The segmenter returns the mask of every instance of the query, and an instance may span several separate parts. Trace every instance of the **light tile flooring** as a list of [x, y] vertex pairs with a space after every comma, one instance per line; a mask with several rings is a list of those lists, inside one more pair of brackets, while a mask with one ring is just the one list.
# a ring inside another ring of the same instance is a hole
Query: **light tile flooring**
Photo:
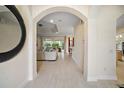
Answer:
[[118, 83], [124, 84], [124, 62], [118, 61], [117, 64], [117, 73]]
[[44, 62], [39, 61], [38, 64], [38, 77], [34, 80], [29, 82], [25, 87], [32, 88], [95, 88], [99, 87], [104, 88], [116, 88], [117, 86], [115, 81], [103, 81], [91, 82], [87, 82], [84, 80], [83, 79], [83, 74], [77, 66], [73, 61], [71, 57], [72, 56], [64, 55], [66, 56], [59, 54], [59, 56], [58, 60], [54, 62], [50, 61], [49, 62], [47, 61], [42, 61]]

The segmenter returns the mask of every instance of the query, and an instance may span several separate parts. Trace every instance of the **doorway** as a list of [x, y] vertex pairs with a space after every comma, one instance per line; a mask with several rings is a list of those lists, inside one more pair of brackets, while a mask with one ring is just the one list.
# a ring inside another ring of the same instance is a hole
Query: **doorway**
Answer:
[[84, 77], [86, 80], [87, 71], [86, 73], [87, 65], [86, 67], [87, 61], [87, 53], [88, 55], [87, 50], [87, 45], [88, 47], [87, 43], [88, 45], [87, 40], [87, 18], [80, 12], [72, 8], [68, 7], [64, 7], [58, 6], [60, 7], [52, 7], [48, 9], [47, 9], [39, 14], [34, 20], [34, 29], [35, 27], [33, 34], [34, 32], [35, 36], [32, 37], [34, 38], [33, 41], [34, 41], [33, 46], [33, 63], [34, 61], [33, 66], [33, 76], [34, 78], [37, 77], [37, 64], [36, 59], [37, 61], [37, 55], [36, 57], [37, 53], [36, 51], [38, 51], [34, 49], [36, 49], [36, 37], [37, 39], [36, 35], [37, 36], [36, 31], [37, 33], [37, 24], [39, 21], [40, 20], [47, 15], [51, 13], [58, 12], [66, 12], [74, 15], [78, 17], [82, 20], [81, 22], [81, 24], [83, 20], [83, 24], [84, 36], [84, 41], [83, 39], [84, 47], [84, 53], [83, 51], [84, 55], [85, 55], [83, 60], [85, 61], [81, 62], [85, 65], [82, 66], [82, 68], [84, 72], [83, 71]]
[[116, 33], [116, 64], [117, 76], [117, 80], [119, 84], [124, 84], [124, 15], [120, 16], [117, 20]]
[[[84, 58], [84, 47], [83, 43], [84, 39], [84, 34], [83, 21], [81, 19], [74, 15], [66, 12], [58, 12], [60, 11], [52, 13], [51, 13], [47, 15], [41, 19], [39, 21], [37, 24], [37, 65], [38, 71], [41, 66], [42, 66], [41, 64], [44, 62], [57, 62], [61, 55], [68, 56], [66, 55], [70, 56], [82, 72], [83, 72], [82, 70]], [[66, 40], [63, 39], [66, 38]], [[75, 41], [75, 46], [74, 44]], [[64, 60], [65, 62], [65, 59]], [[39, 65], [40, 64], [40, 67]]]

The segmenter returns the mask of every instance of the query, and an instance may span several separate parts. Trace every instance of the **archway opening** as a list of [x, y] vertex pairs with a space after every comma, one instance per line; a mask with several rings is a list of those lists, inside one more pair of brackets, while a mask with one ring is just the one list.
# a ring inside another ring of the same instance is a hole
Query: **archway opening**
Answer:
[[[40, 74], [40, 67], [42, 71], [42, 67], [46, 67], [46, 68], [51, 65], [51, 62], [53, 62], [52, 65], [53, 63], [55, 67], [53, 68], [55, 69], [59, 72], [60, 68], [56, 69], [57, 66], [62, 67], [64, 73], [65, 68], [67, 70], [66, 68], [74, 69], [76, 68], [70, 67], [74, 62], [80, 70], [82, 75], [83, 70], [84, 54], [84, 30], [83, 26], [84, 24], [83, 20], [82, 20], [78, 17], [72, 14], [65, 12], [53, 12], [55, 13], [51, 13], [42, 18], [37, 24], [37, 70]], [[64, 67], [61, 66], [65, 65], [64, 66]], [[67, 72], [66, 70], [65, 73]]]
[[117, 20], [116, 25], [117, 23], [116, 28], [116, 66], [117, 76], [117, 80], [119, 84], [124, 84], [124, 15], [121, 15]]
[[[33, 66], [33, 76], [36, 77], [37, 75], [37, 60], [36, 62], [37, 58], [37, 47], [36, 49], [37, 42], [36, 44], [37, 38], [37, 32], [36, 34], [37, 30], [37, 23], [43, 18], [48, 15], [52, 13], [59, 12], [64, 12], [69, 13], [77, 17], [83, 21], [80, 21], [81, 24], [83, 24], [84, 35], [83, 33], [84, 37], [85, 38], [81, 41], [83, 44], [84, 49], [82, 50], [85, 50], [81, 53], [86, 56], [82, 56], [83, 60], [83, 62], [82, 60], [83, 66], [81, 68], [84, 75], [85, 80], [86, 79], [87, 73], [87, 53], [88, 55], [87, 50], [87, 19], [83, 14], [76, 10], [68, 7], [55, 7], [47, 9], [39, 14], [34, 20], [34, 28], [35, 28], [33, 33], [36, 35], [33, 37], [33, 63], [34, 61]], [[83, 80], [83, 77], [82, 78]]]

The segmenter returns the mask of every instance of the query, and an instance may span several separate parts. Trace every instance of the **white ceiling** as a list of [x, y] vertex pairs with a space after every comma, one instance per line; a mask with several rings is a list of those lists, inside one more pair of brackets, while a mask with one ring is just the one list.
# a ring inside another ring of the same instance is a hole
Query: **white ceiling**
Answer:
[[[63, 36], [68, 35], [72, 35], [74, 34], [73, 30], [75, 25], [76, 26], [80, 21], [81, 20], [77, 17], [69, 13], [63, 12], [56, 12], [51, 14], [50, 14], [46, 16], [38, 22], [38, 24], [42, 24], [42, 25], [40, 28], [38, 25], [38, 34], [42, 36]], [[52, 20], [53, 20], [53, 23], [49, 22]]]
[[54, 37], [52, 36], [47, 36], [49, 37], [46, 36], [41, 38], [44, 40], [49, 40], [58, 41], [56, 40], [64, 41], [64, 37], [60, 36], [59, 37], [55, 36]]

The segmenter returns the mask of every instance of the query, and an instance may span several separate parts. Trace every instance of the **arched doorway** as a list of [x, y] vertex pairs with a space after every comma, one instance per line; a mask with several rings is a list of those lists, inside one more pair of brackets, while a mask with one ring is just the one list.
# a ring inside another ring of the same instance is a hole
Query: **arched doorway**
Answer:
[[74, 15], [78, 17], [82, 20], [83, 20], [84, 24], [83, 27], [84, 25], [84, 40], [85, 38], [84, 47], [84, 56], [85, 54], [84, 59], [84, 67], [83, 68], [85, 80], [86, 78], [87, 72], [86, 74], [87, 66], [87, 18], [81, 13], [79, 11], [69, 7], [62, 7], [58, 6], [60, 7], [52, 7], [48, 9], [46, 9], [46, 10], [42, 12], [37, 16], [36, 17], [33, 21], [34, 21], [33, 24], [34, 22], [33, 27], [34, 25], [34, 30], [32, 38], [33, 42], [32, 40], [33, 44], [33, 51], [32, 56], [33, 60], [32, 58], [33, 62], [33, 65], [32, 63], [33, 67], [33, 73], [32, 73], [34, 78], [35, 77], [37, 76], [37, 66], [36, 57], [37, 59], [36, 52], [36, 40], [37, 32], [36, 34], [37, 30], [36, 32], [37, 28], [36, 30], [37, 26], [37, 22], [45, 16], [51, 13], [58, 12], [66, 12]]
[[121, 88], [123, 84], [123, 87], [124, 87], [123, 83], [124, 85], [124, 72], [123, 74], [124, 68], [124, 14], [122, 15], [121, 16], [117, 18], [116, 25], [116, 63], [117, 77], [117, 81], [120, 85]]

